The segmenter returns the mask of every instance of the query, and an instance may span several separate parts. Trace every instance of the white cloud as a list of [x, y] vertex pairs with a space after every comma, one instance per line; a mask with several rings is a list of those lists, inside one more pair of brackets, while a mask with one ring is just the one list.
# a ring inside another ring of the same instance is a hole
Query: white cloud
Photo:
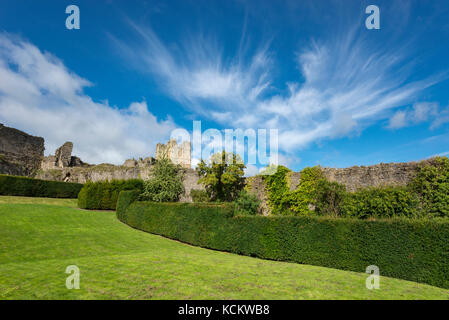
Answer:
[[66, 141], [72, 141], [74, 145], [74, 153], [85, 161], [92, 163], [106, 162], [120, 164], [127, 158], [153, 155], [155, 143], [167, 139], [175, 126], [171, 119], [159, 120], [149, 111], [146, 102], [133, 102], [127, 109], [119, 109], [104, 103], [97, 103], [83, 93], [83, 88], [90, 85], [89, 81], [78, 76], [66, 68], [62, 62], [51, 54], [42, 52], [32, 44], [9, 34], [0, 34], [0, 121], [5, 124], [45, 138], [46, 144], [46, 154], [52, 153]]
[[257, 166], [251, 164], [247, 164], [249, 165], [246, 165], [245, 173], [245, 177], [249, 177], [254, 176], [258, 174], [259, 174], [260, 170]]
[[433, 129], [437, 128], [443, 125], [444, 124], [449, 123], [449, 106], [447, 106], [447, 107], [440, 111], [439, 111], [437, 115], [433, 121], [430, 128]]
[[403, 110], [397, 111], [390, 119], [388, 128], [393, 129], [397, 129], [402, 128], [408, 126], [419, 124], [424, 122], [431, 121], [431, 129], [438, 127], [444, 123], [449, 122], [449, 117], [447, 117], [449, 110], [448, 108], [440, 108], [438, 103], [420, 102], [414, 104], [412, 108], [407, 108]]
[[[144, 71], [149, 71], [164, 81], [169, 94], [198, 115], [214, 120], [227, 128], [279, 128], [280, 149], [288, 153], [305, 147], [313, 142], [358, 134], [365, 128], [379, 121], [391, 118], [390, 128], [404, 126], [409, 120], [408, 112], [401, 111], [392, 117], [394, 110], [411, 104], [418, 99], [424, 90], [444, 79], [442, 75], [433, 76], [417, 81], [409, 81], [415, 63], [411, 52], [396, 43], [387, 44], [371, 43], [359, 33], [359, 27], [347, 30], [345, 34], [319, 42], [312, 42], [310, 47], [301, 49], [297, 55], [298, 81], [284, 84], [288, 90], [284, 94], [281, 88], [273, 89], [275, 65], [267, 43], [254, 52], [239, 51], [233, 59], [224, 58], [221, 51], [207, 39], [200, 37], [198, 41], [189, 42], [182, 47], [164, 44], [150, 28], [144, 28], [130, 23], [145, 45], [134, 45], [114, 39], [121, 51]], [[431, 112], [426, 105], [416, 105], [411, 117], [414, 123], [425, 121]]]
[[[170, 95], [195, 113], [209, 117], [214, 114], [219, 121], [228, 121], [228, 115], [233, 114], [233, 121], [239, 120], [234, 114], [240, 110], [254, 107], [271, 84], [268, 71], [272, 63], [266, 44], [253, 52], [249, 59], [245, 59], [246, 50], [242, 50], [232, 59], [224, 59], [222, 49], [211, 40], [201, 35], [186, 43], [166, 46], [158, 37], [152, 29], [140, 27], [129, 20], [129, 24], [139, 37], [139, 42], [132, 44], [111, 36], [112, 40], [126, 58], [137, 68], [144, 72], [148, 72], [157, 76], [164, 88]], [[214, 109], [209, 108], [211, 103]]]
[[407, 113], [408, 112], [402, 111], [397, 111], [390, 119], [389, 125], [388, 127], [392, 129], [396, 129], [401, 128], [407, 125], [407, 119], [406, 121]]
[[438, 104], [436, 103], [420, 102], [422, 103], [418, 103], [414, 104], [413, 109], [413, 115], [412, 115], [414, 123], [420, 123], [426, 121], [430, 118], [437, 116], [438, 112]]

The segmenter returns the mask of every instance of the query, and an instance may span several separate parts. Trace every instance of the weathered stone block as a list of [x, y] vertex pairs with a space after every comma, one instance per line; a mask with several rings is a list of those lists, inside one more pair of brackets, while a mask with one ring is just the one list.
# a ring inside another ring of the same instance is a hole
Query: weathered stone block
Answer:
[[70, 167], [72, 156], [71, 156], [73, 148], [73, 143], [71, 142], [65, 142], [61, 147], [57, 149], [55, 154], [56, 160], [56, 166], [62, 168]]
[[35, 137], [16, 129], [4, 126], [3, 124], [0, 124], [0, 173], [6, 174], [26, 176], [34, 176], [39, 168], [44, 155], [44, 139], [40, 137]]

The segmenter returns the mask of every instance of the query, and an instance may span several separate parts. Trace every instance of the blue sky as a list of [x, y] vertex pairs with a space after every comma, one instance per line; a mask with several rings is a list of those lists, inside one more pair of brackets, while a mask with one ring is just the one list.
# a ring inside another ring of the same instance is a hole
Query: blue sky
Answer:
[[[45, 138], [47, 154], [69, 139], [75, 143], [74, 153], [90, 163], [110, 162], [118, 164], [131, 157], [142, 157], [154, 154], [155, 144], [166, 141], [174, 128], [192, 129], [192, 120], [201, 120], [203, 128], [279, 129], [280, 163], [296, 170], [316, 164], [337, 167], [417, 160], [449, 153], [449, 3], [445, 1], [210, 1], [123, 1], [3, 0], [0, 10], [0, 122]], [[67, 30], [65, 8], [71, 4], [80, 6], [81, 30]], [[380, 8], [381, 30], [367, 30], [365, 8], [372, 3]]]

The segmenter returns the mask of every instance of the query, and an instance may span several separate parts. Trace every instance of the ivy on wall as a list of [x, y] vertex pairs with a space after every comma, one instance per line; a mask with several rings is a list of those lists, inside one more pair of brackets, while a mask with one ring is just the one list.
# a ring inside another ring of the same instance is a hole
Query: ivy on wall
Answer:
[[445, 157], [436, 157], [431, 164], [425, 164], [418, 169], [416, 176], [407, 186], [370, 187], [353, 192], [347, 192], [345, 186], [335, 182], [329, 182], [324, 175], [321, 167], [307, 167], [300, 172], [300, 183], [296, 189], [291, 191], [289, 179], [292, 170], [280, 165], [275, 173], [264, 177], [264, 181], [268, 194], [268, 203], [273, 215], [293, 215], [300, 216], [315, 215], [353, 217], [364, 219], [371, 218], [398, 217], [449, 217], [449, 159]]
[[301, 182], [296, 190], [291, 191], [289, 178], [292, 171], [284, 166], [278, 166], [277, 171], [271, 175], [264, 176], [264, 180], [268, 194], [268, 203], [273, 214], [307, 215], [313, 213], [316, 203], [316, 198], [317, 186], [324, 176], [320, 167], [307, 167], [300, 172], [301, 176]]
[[[288, 213], [289, 205], [289, 186], [287, 180], [287, 174], [292, 171], [286, 167], [282, 166], [278, 166], [274, 174], [268, 175], [264, 175], [263, 178], [268, 194], [268, 204], [271, 210], [271, 213], [275, 215], [284, 214]], [[267, 169], [270, 170], [270, 168]]]
[[414, 180], [410, 184], [409, 188], [420, 197], [424, 209], [432, 216], [444, 216], [449, 217], [449, 159], [446, 157], [436, 157], [433, 165], [425, 165], [420, 168]]
[[320, 166], [314, 167], [307, 167], [300, 172], [301, 181], [296, 190], [292, 191], [288, 194], [288, 201], [290, 205], [290, 210], [294, 212], [296, 216], [297, 215], [308, 215], [313, 213], [317, 204], [317, 192], [320, 181], [324, 179], [324, 176]]

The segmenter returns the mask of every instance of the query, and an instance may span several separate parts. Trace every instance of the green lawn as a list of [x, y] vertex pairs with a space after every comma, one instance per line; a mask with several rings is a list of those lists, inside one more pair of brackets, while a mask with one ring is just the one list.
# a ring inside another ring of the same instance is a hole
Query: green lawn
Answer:
[[[119, 222], [113, 212], [84, 211], [76, 208], [76, 200], [36, 199], [17, 197], [0, 197], [0, 299], [449, 299], [449, 290], [406, 281], [382, 277], [380, 290], [369, 290], [365, 288], [366, 274], [291, 263], [269, 261], [199, 248], [135, 230]], [[77, 265], [81, 272], [81, 289], [68, 291], [65, 286], [66, 277], [65, 270], [68, 265]]]

